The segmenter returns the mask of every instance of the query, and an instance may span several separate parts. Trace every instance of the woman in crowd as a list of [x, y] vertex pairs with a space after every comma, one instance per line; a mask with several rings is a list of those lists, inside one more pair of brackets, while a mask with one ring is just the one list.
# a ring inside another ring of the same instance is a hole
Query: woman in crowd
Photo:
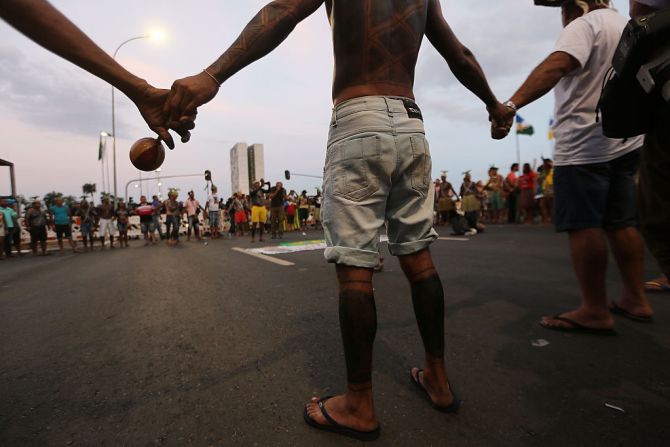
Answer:
[[505, 209], [505, 200], [503, 194], [503, 185], [504, 179], [498, 172], [498, 168], [492, 165], [489, 171], [489, 179], [484, 189], [488, 192], [489, 198], [489, 214], [490, 218], [489, 222], [493, 224], [503, 224]]
[[[95, 215], [96, 217], [95, 209], [91, 207], [87, 200], [83, 199], [81, 202], [76, 214], [80, 220], [80, 230], [84, 246], [84, 250], [88, 250], [93, 251], [94, 247], [94, 239], [93, 234], [95, 222]], [[90, 241], [90, 247], [88, 246]]]
[[461, 209], [464, 213], [466, 219], [470, 228], [477, 228], [479, 212], [480, 212], [481, 206], [475, 182], [472, 181], [470, 171], [463, 172], [464, 178], [460, 190], [461, 202]]
[[168, 194], [168, 198], [164, 204], [166, 212], [166, 237], [168, 238], [167, 243], [168, 246], [173, 246], [177, 245], [179, 241], [180, 219], [181, 214], [179, 201], [177, 201], [178, 193], [177, 189], [171, 189]]
[[537, 176], [529, 164], [525, 163], [522, 170], [523, 174], [519, 178], [520, 200], [520, 205], [525, 225], [533, 223], [535, 203], [535, 192], [537, 188]]
[[115, 213], [117, 221], [117, 228], [119, 232], [119, 244], [120, 248], [128, 247], [128, 232], [129, 216], [129, 212], [125, 203], [119, 201], [118, 208]]
[[307, 223], [309, 216], [309, 207], [310, 209], [309, 201], [306, 190], [303, 190], [299, 198], [299, 206], [298, 210], [300, 222], [301, 230], [304, 236], [307, 229]]
[[552, 223], [553, 219], [554, 205], [553, 170], [553, 163], [551, 159], [544, 159], [542, 173], [540, 179], [543, 197], [541, 201], [541, 208], [543, 223], [548, 225]]

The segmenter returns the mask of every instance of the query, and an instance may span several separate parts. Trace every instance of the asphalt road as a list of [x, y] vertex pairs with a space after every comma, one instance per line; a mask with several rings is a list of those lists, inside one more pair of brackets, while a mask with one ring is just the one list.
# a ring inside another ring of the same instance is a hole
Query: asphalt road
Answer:
[[[333, 267], [324, 262], [321, 250], [275, 256], [295, 265], [279, 265], [231, 249], [252, 247], [247, 240], [219, 240], [208, 243], [183, 243], [179, 248], [145, 247], [134, 241], [129, 249], [81, 254], [18, 259], [0, 262], [0, 446], [64, 445], [129, 446], [159, 445], [332, 446], [358, 443], [312, 429], [302, 422], [302, 405], [313, 395], [327, 395], [344, 389], [344, 365], [338, 330], [337, 300]], [[385, 271], [374, 278], [380, 325], [375, 347], [374, 395], [383, 432], [377, 446], [662, 446], [670, 440], [670, 295], [652, 296], [657, 322], [645, 325], [618, 318], [616, 338], [555, 333], [538, 327], [539, 316], [573, 308], [580, 298], [569, 262], [565, 237], [542, 227], [495, 228], [468, 241], [440, 240], [432, 248], [447, 293], [447, 360], [452, 384], [465, 402], [459, 415], [444, 415], [433, 410], [410, 383], [408, 370], [422, 360], [420, 339], [413, 317], [408, 287], [395, 260], [388, 256]], [[615, 266], [611, 263], [608, 285], [610, 296], [615, 297], [619, 289]], [[306, 237], [294, 233], [288, 239], [316, 239], [320, 233], [312, 232]], [[647, 268], [649, 275], [656, 273], [651, 259]], [[532, 346], [542, 338], [547, 346]]]

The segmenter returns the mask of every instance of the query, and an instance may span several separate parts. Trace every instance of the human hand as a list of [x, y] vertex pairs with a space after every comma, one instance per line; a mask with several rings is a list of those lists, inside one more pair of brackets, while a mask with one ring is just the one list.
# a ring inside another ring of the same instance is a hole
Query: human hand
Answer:
[[510, 107], [508, 107], [500, 103], [496, 103], [496, 105], [491, 107], [487, 107], [487, 111], [489, 112], [489, 119], [491, 122], [491, 134], [492, 138], [497, 140], [505, 138], [510, 132], [516, 112]]
[[163, 113], [167, 120], [168, 126], [177, 131], [182, 128], [189, 128], [193, 123], [197, 114], [197, 108], [202, 105], [212, 100], [218, 92], [219, 86], [215, 80], [204, 71], [196, 75], [177, 80], [173, 83], [168, 99], [164, 104]]
[[[148, 126], [153, 131], [165, 142], [170, 149], [174, 149], [174, 142], [168, 130], [167, 121], [163, 111], [169, 96], [170, 91], [165, 89], [157, 89], [147, 83], [140, 87], [129, 97], [134, 102]], [[189, 130], [196, 126], [192, 121], [190, 125], [183, 125], [174, 129], [182, 138], [182, 142], [188, 141], [190, 134]]]

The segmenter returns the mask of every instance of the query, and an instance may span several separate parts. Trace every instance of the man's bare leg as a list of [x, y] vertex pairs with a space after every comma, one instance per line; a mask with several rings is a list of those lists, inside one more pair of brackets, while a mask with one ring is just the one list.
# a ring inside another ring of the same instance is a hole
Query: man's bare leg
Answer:
[[[347, 390], [345, 394], [333, 397], [324, 404], [329, 415], [341, 425], [361, 431], [371, 431], [377, 428], [378, 424], [374, 410], [371, 375], [373, 345], [377, 328], [376, 306], [374, 300], [372, 284], [372, 269], [336, 265], [339, 287], [339, 313], [341, 334], [344, 347], [347, 371]], [[314, 397], [307, 406], [308, 417], [320, 424], [328, 425], [318, 405], [318, 398]]]
[[412, 295], [412, 301], [417, 322], [424, 346], [425, 356], [423, 370], [420, 374], [418, 368], [412, 368], [411, 375], [422, 384], [436, 405], [445, 407], [451, 405], [453, 401], [453, 396], [450, 389], [444, 362], [444, 294], [442, 284], [433, 263], [429, 249], [425, 249], [413, 254], [399, 257], [402, 269], [410, 283]]
[[608, 231], [607, 234], [611, 247], [622, 277], [624, 287], [623, 294], [620, 299], [616, 302], [617, 306], [632, 314], [642, 316], [652, 316], [654, 312], [646, 297], [644, 289], [644, 249], [643, 242], [637, 230], [632, 227], [614, 231]]
[[[595, 228], [589, 229], [574, 230], [569, 233], [570, 251], [573, 265], [579, 284], [582, 296], [582, 305], [577, 309], [560, 315], [572, 320], [588, 328], [601, 329], [613, 328], [614, 322], [608, 308], [606, 289], [606, 275], [608, 259], [608, 251], [607, 240], [602, 229]], [[542, 320], [543, 325], [555, 327], [570, 327], [570, 323], [545, 316]]]

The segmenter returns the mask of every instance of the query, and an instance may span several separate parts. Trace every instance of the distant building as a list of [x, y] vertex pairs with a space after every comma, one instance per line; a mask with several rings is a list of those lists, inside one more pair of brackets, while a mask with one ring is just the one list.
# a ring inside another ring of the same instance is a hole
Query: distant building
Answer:
[[264, 148], [263, 144], [252, 144], [247, 148], [248, 156], [248, 161], [249, 183], [250, 187], [254, 181], [259, 180], [265, 177], [264, 166]]
[[231, 183], [233, 193], [240, 192], [247, 194], [249, 193], [248, 164], [247, 143], [237, 143], [230, 151]]
[[248, 195], [251, 186], [254, 181], [265, 177], [264, 166], [264, 148], [263, 144], [254, 144], [248, 147], [246, 143], [237, 143], [230, 151], [231, 175], [232, 193], [241, 192]]

